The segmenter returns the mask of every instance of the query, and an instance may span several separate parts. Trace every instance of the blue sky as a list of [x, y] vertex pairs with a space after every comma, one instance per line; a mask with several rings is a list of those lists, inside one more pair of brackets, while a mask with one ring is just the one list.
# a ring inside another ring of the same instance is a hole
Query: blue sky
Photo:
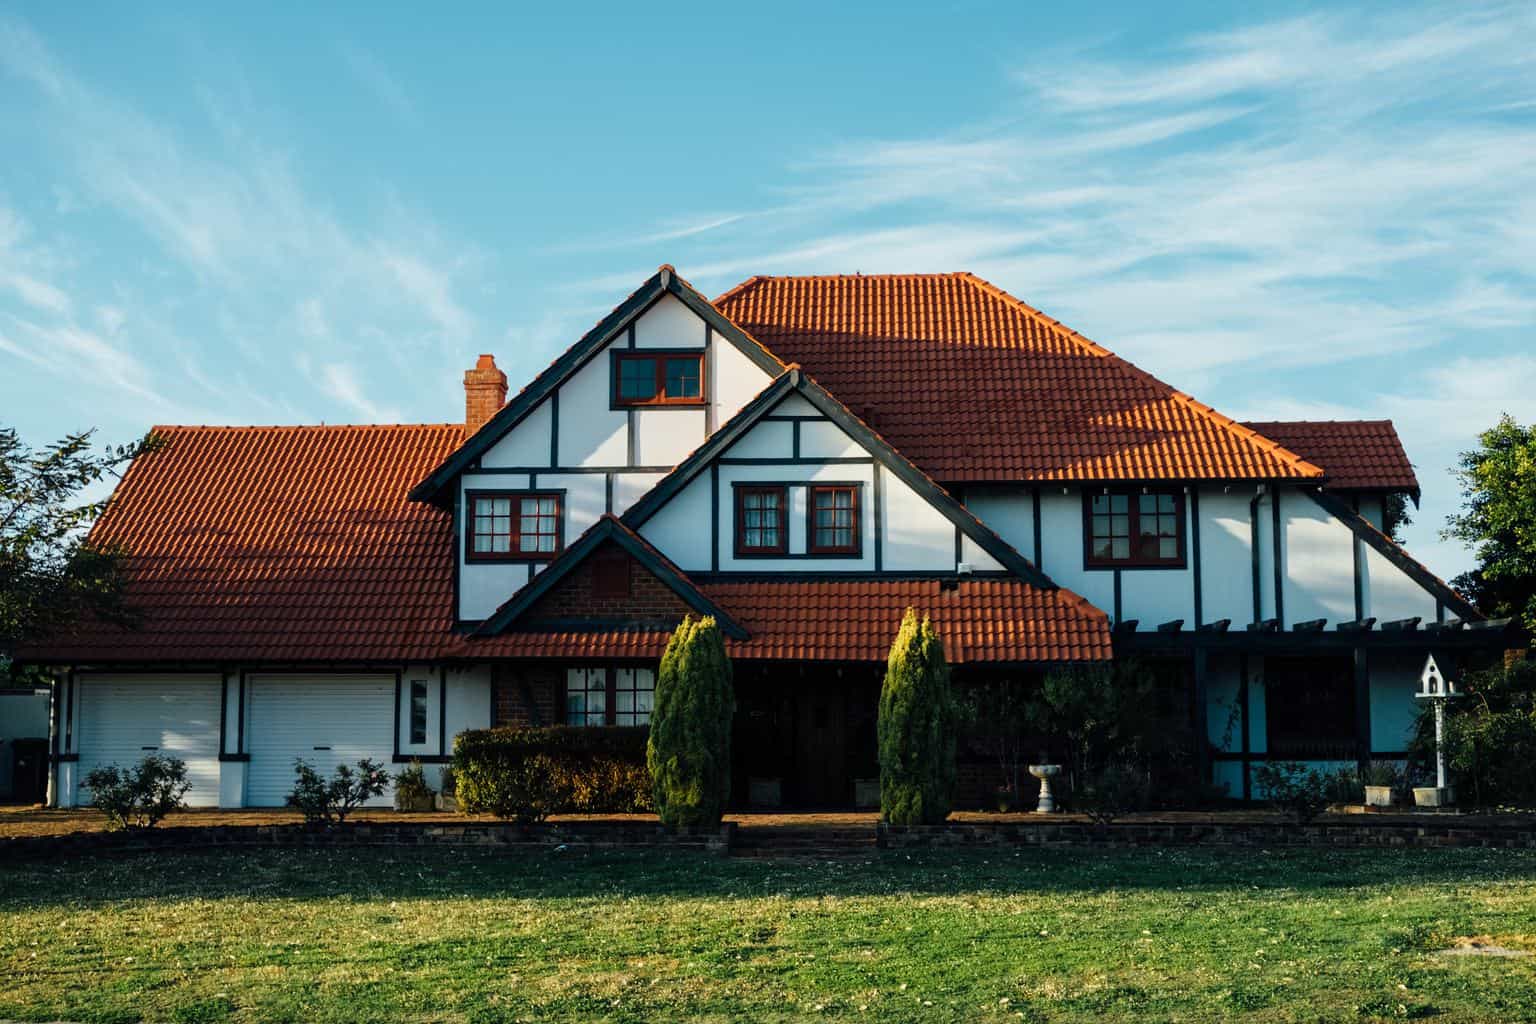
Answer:
[[1320, 7], [1290, 3], [1228, 12], [1212, 5], [791, 5], [468, 7], [439, 11], [343, 6], [19, 4], [0, 17], [0, 418], [37, 443], [89, 425], [121, 441], [156, 423], [449, 421], [461, 415], [460, 372], [489, 350], [520, 386], [663, 261], [712, 295], [753, 273], [973, 270], [1222, 411], [1243, 418], [1394, 418], [1427, 494], [1408, 546], [1445, 576], [1468, 567], [1470, 555], [1436, 535], [1457, 494], [1447, 468], [1501, 410], [1536, 421], [1536, 14], [1529, 5]]

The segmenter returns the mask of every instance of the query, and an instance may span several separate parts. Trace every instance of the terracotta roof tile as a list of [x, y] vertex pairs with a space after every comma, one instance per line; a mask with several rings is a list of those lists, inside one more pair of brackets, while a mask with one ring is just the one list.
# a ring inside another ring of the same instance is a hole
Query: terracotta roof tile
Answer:
[[167, 447], [134, 462], [91, 536], [100, 543], [121, 543], [129, 549], [127, 600], [143, 614], [142, 628], [132, 632], [92, 623], [22, 654], [37, 659], [164, 661], [232, 660], [289, 661], [401, 660], [434, 656], [451, 626], [451, 520], [446, 512], [405, 498], [412, 485], [463, 441], [462, 425], [314, 427], [159, 427]]
[[718, 308], [783, 360], [800, 364], [914, 462], [940, 481], [1303, 478], [1320, 476], [1321, 471], [1285, 448], [1205, 406], [981, 279], [961, 274], [750, 278], [715, 301]]
[[1273, 440], [1322, 468], [1328, 477], [1327, 486], [1334, 489], [1376, 489], [1419, 493], [1419, 483], [1391, 420], [1362, 420], [1358, 421], [1290, 421], [1248, 422], [1243, 425]]
[[[1111, 658], [1110, 634], [1106, 614], [1068, 590], [1044, 590], [1013, 579], [973, 579], [947, 588], [937, 580], [822, 580], [695, 580], [700, 590], [747, 628], [749, 639], [727, 641], [731, 656], [744, 659], [843, 661], [883, 661], [907, 606], [932, 616], [953, 663], [982, 662], [1091, 661]], [[604, 632], [510, 632], [491, 637], [465, 639], [453, 654], [462, 657], [579, 657], [620, 656], [659, 658], [669, 638], [665, 632], [616, 630]]]

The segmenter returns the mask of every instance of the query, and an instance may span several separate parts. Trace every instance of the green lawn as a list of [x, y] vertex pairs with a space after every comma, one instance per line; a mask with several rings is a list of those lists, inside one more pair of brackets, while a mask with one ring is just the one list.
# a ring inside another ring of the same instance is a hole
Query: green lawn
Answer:
[[723, 860], [694, 855], [536, 853], [506, 858], [447, 850], [302, 850], [170, 855], [0, 867], [0, 1018], [112, 1021], [417, 1021], [610, 1020], [1125, 1021], [1136, 1020], [1349, 1021], [1410, 1018], [1497, 1022], [1536, 1019], [1536, 959], [1447, 956], [1436, 951], [1470, 937], [1536, 952], [1536, 853], [1495, 851], [1035, 851], [915, 855], [833, 864]]

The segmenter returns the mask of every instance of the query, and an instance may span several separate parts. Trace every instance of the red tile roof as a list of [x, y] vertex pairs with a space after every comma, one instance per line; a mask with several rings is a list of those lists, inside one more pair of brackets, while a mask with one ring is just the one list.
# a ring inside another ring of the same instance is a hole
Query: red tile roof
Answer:
[[[909, 605], [932, 617], [952, 663], [1108, 660], [1112, 654], [1107, 615], [1068, 590], [1044, 590], [1012, 579], [972, 579], [947, 588], [937, 580], [712, 580], [695, 582], [699, 589], [733, 616], [750, 634], [749, 639], [726, 642], [733, 657], [748, 659], [842, 661], [883, 661], [905, 610]], [[594, 657], [602, 655], [659, 658], [669, 636], [661, 631], [506, 632], [498, 636], [467, 638], [452, 653], [461, 657]]]
[[433, 506], [407, 501], [407, 490], [463, 441], [463, 428], [452, 425], [302, 427], [159, 427], [167, 447], [133, 462], [91, 537], [99, 543], [121, 543], [129, 549], [127, 599], [143, 613], [142, 630], [127, 631], [91, 623], [24, 656], [75, 661], [364, 661], [427, 658], [436, 654], [452, 625], [451, 517]]
[[1245, 426], [1271, 439], [1323, 468], [1328, 477], [1328, 487], [1335, 489], [1376, 489], [1419, 493], [1419, 483], [1391, 420], [1357, 421], [1291, 421], [1247, 422]]
[[797, 362], [931, 476], [947, 483], [1018, 480], [1311, 478], [1322, 471], [1281, 446], [1190, 398], [992, 285], [967, 273], [950, 274], [751, 278], [716, 300], [717, 307], [786, 363]]
[[[166, 447], [133, 463], [91, 537], [129, 547], [127, 600], [142, 613], [141, 629], [129, 631], [93, 623], [19, 653], [26, 659], [79, 664], [246, 661], [272, 663], [395, 662], [443, 657], [589, 655], [659, 657], [666, 633], [518, 634], [469, 641], [452, 632], [452, 529], [448, 512], [406, 498], [411, 486], [461, 442], [463, 429], [456, 425], [321, 427], [160, 427]], [[1104, 614], [1070, 592], [1041, 590], [1019, 581], [970, 580], [947, 592], [935, 581], [843, 581], [701, 583], [698, 588], [746, 626], [753, 638], [732, 647], [738, 657], [883, 660], [902, 611], [910, 603], [934, 615], [956, 661], [1087, 659], [1109, 657], [1109, 632]]]

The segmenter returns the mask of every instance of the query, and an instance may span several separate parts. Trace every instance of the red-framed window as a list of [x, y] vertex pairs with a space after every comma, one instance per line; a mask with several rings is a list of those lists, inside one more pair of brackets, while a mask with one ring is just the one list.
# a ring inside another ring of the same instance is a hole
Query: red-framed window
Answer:
[[613, 371], [613, 404], [617, 407], [668, 405], [700, 406], [704, 404], [704, 357], [702, 351], [628, 350], [615, 352]]
[[1185, 523], [1183, 494], [1171, 491], [1111, 491], [1085, 495], [1085, 563], [1091, 567], [1182, 567], [1185, 563]]
[[466, 494], [466, 560], [471, 562], [494, 561], [549, 561], [562, 549], [562, 496], [559, 492], [494, 491], [471, 491]]
[[782, 485], [737, 485], [734, 490], [736, 531], [735, 550], [738, 555], [781, 555], [786, 553], [788, 545], [788, 511], [787, 488]]
[[603, 665], [567, 667], [565, 683], [565, 724], [572, 726], [643, 726], [649, 724], [654, 703], [655, 671], [648, 667]]
[[826, 555], [859, 555], [860, 549], [859, 487], [854, 484], [818, 484], [808, 487], [808, 505], [807, 550], [809, 554]]

